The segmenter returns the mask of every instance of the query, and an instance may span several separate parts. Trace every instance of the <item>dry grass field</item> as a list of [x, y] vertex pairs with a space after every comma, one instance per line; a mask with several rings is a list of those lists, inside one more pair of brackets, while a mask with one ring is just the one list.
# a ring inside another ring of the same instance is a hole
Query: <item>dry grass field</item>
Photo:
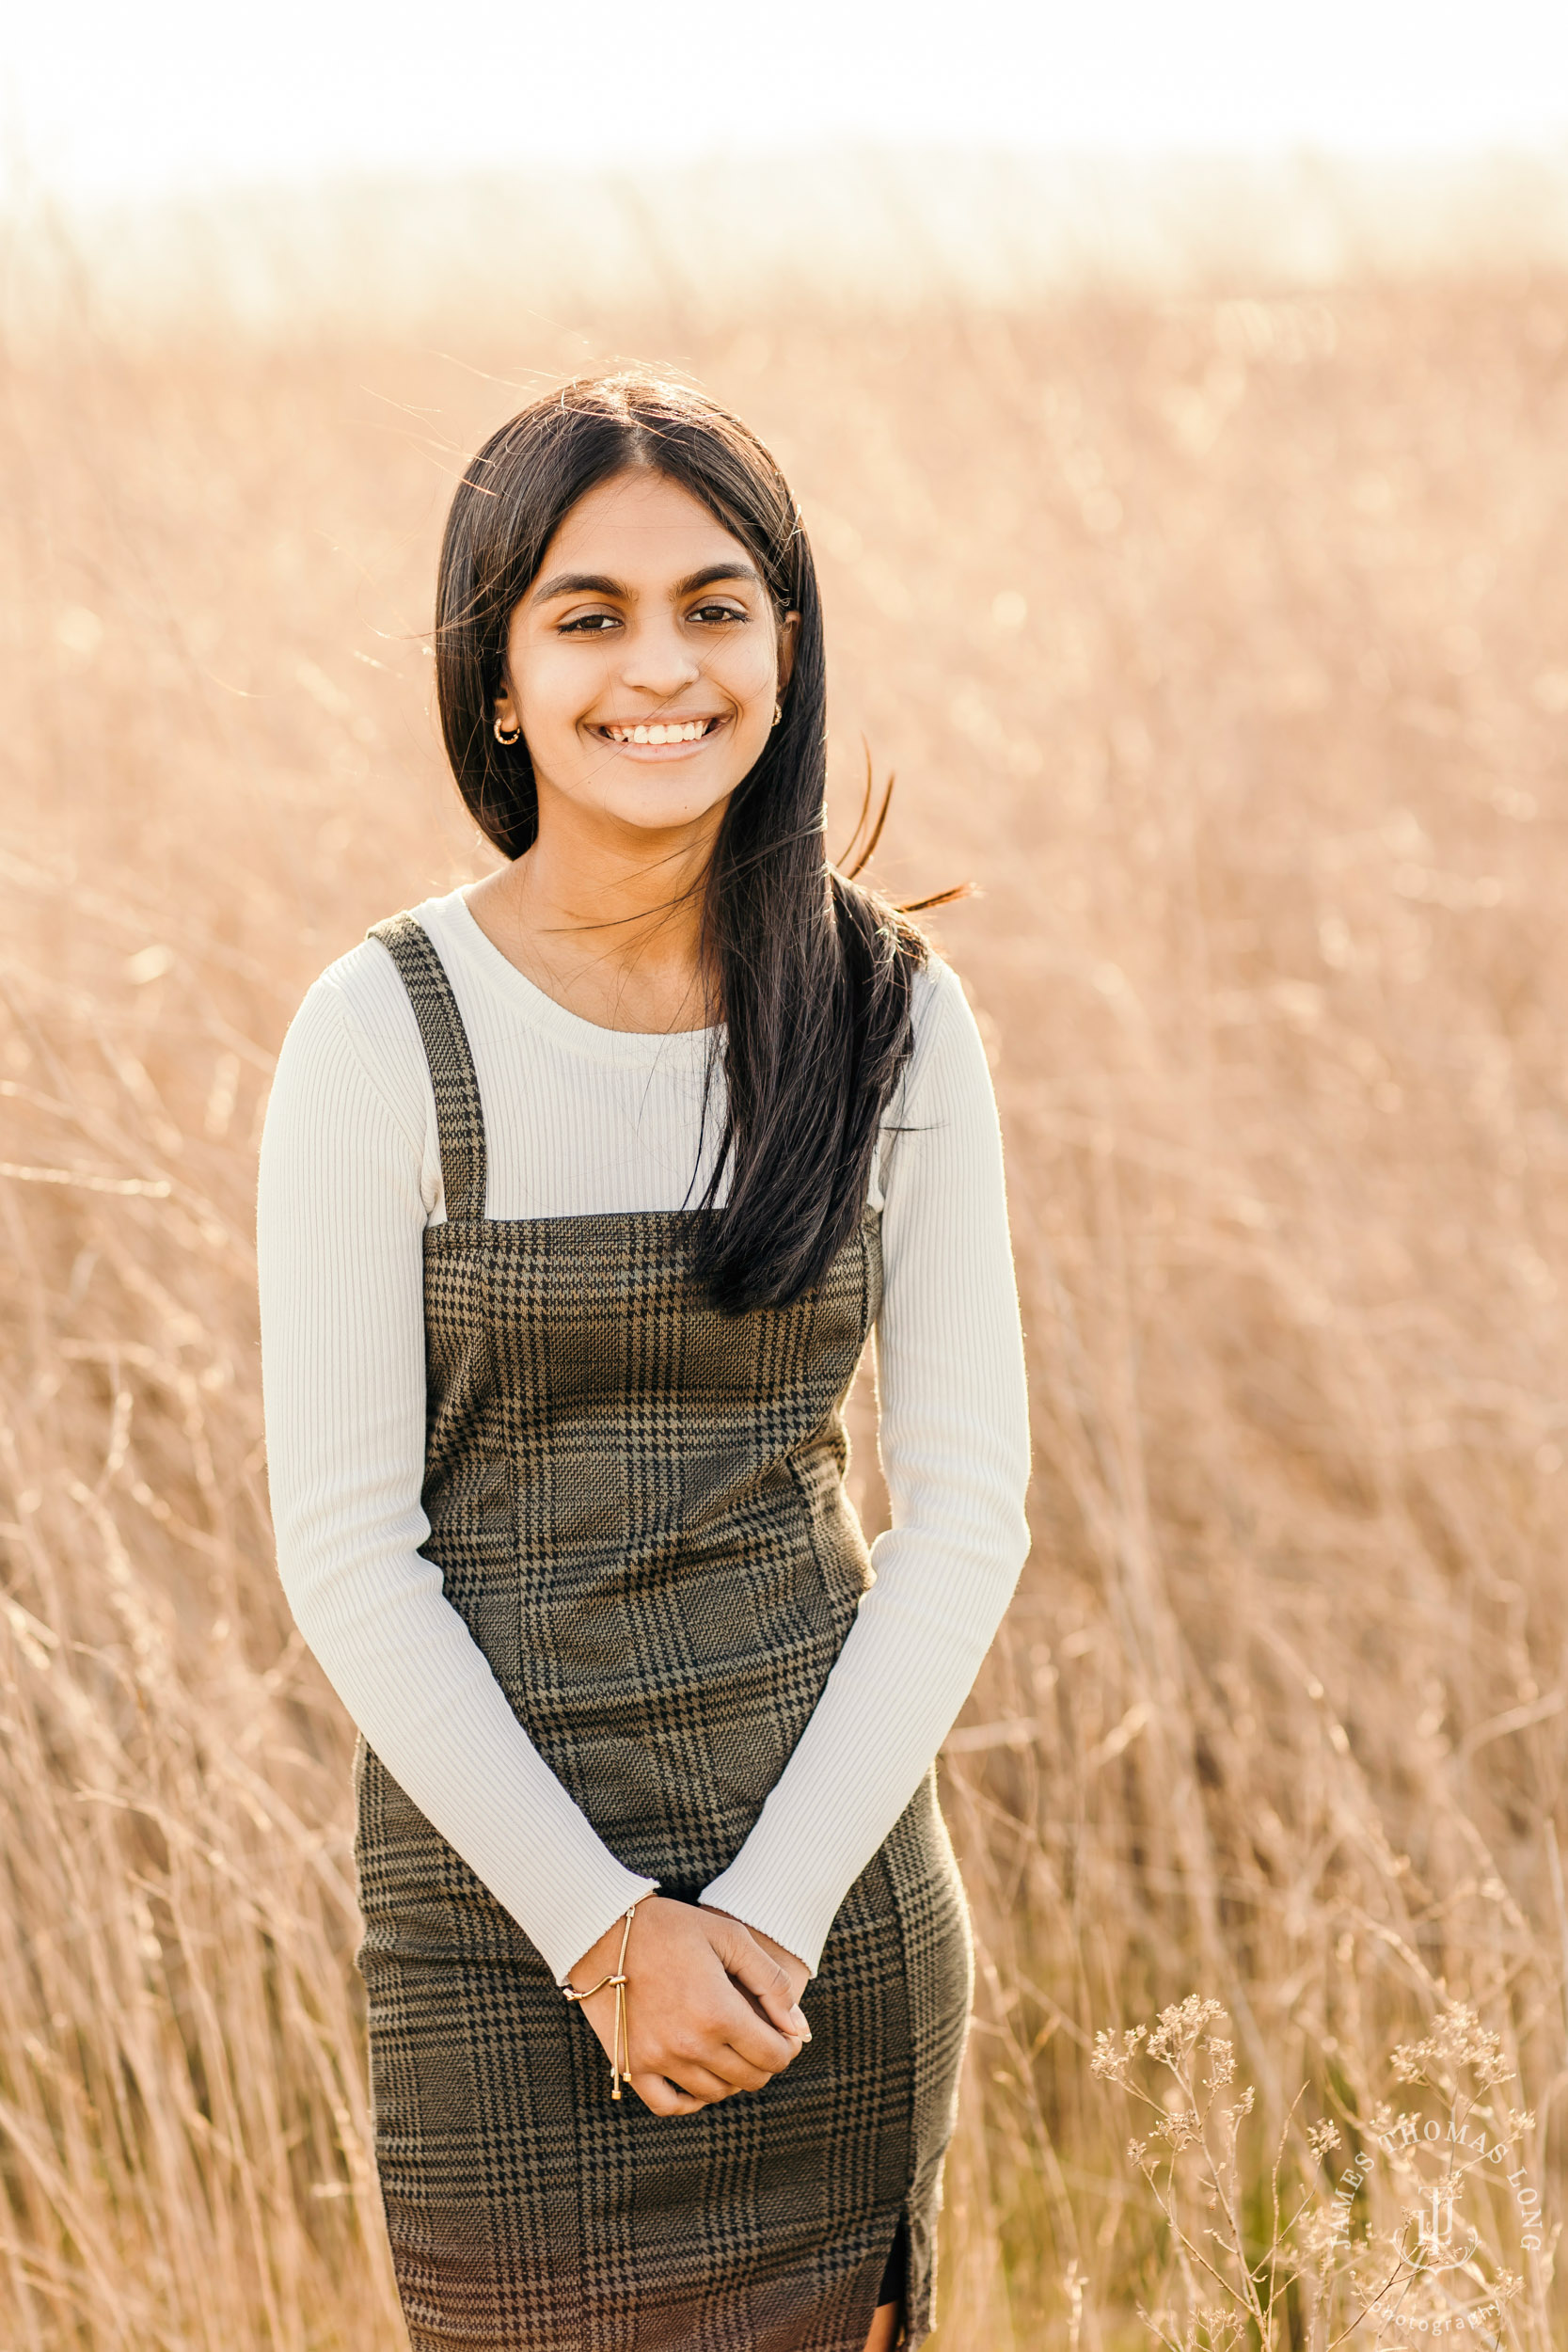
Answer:
[[[984, 1022], [1004, 1110], [1036, 1410], [1035, 1549], [1010, 1619], [943, 1766], [981, 1946], [981, 1997], [948, 2200], [942, 2352], [1223, 2344], [1228, 2227], [1255, 2259], [1270, 2235], [1271, 2169], [1308, 2238], [1348, 2153], [1417, 2098], [1391, 2056], [1465, 2003], [1498, 2039], [1507, 2078], [1478, 2097], [1546, 2215], [1529, 2247], [1504, 2182], [1474, 2190], [1484, 2243], [1520, 2280], [1493, 2334], [1542, 2352], [1568, 2327], [1551, 2252], [1566, 2187], [1568, 1915], [1556, 1841], [1568, 1747], [1568, 280], [1490, 274], [968, 305], [947, 291], [865, 309], [800, 291], [713, 308], [675, 281], [558, 319], [474, 305], [384, 331], [356, 301], [249, 336], [219, 324], [109, 325], [70, 281], [52, 325], [0, 350], [3, 783], [0, 787], [0, 2344], [24, 2352], [379, 2352], [401, 2339], [367, 2155], [344, 1717], [290, 1627], [270, 1562], [249, 1233], [255, 1152], [274, 1051], [305, 985], [377, 916], [483, 866], [438, 761], [425, 648], [434, 548], [453, 470], [483, 430], [559, 373], [633, 355], [688, 372], [754, 421], [791, 472], [819, 551], [832, 644], [835, 826], [848, 833], [865, 739], [899, 786], [879, 878], [906, 896], [972, 878], [979, 894], [938, 923]], [[1184, 2249], [1128, 2143], [1136, 2115], [1090, 2062], [1094, 2039], [1196, 1993], [1221, 2002], [1253, 2106], [1217, 2193], [1164, 2102]], [[1269, 2350], [1327, 2343], [1334, 2305], [1309, 2270], [1265, 2319]], [[1366, 2320], [1351, 2344], [1426, 2342], [1459, 2272], [1418, 2280], [1391, 2333]], [[1356, 2229], [1398, 2234], [1408, 2183], [1386, 2163], [1357, 2190]], [[855, 1476], [879, 1509], [863, 1401]]]

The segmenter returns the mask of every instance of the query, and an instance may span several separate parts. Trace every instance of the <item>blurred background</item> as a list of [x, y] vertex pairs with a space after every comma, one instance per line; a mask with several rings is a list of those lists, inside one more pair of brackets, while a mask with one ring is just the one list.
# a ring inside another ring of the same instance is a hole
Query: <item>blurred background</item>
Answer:
[[[981, 1017], [1002, 1104], [1036, 1406], [1035, 1554], [942, 1771], [975, 1912], [981, 1993], [945, 2216], [942, 2348], [1322, 2345], [1376, 2302], [1417, 2185], [1384, 2157], [1361, 2169], [1349, 2253], [1325, 2230], [1337, 2180], [1398, 2111], [1469, 2115], [1510, 2165], [1465, 2194], [1481, 2246], [1467, 2273], [1412, 2275], [1351, 2340], [1402, 2342], [1484, 2307], [1502, 2344], [1560, 2342], [1568, 1919], [1557, 1838], [1567, 1759], [1568, 589], [1568, 13], [1526, 0], [1067, 8], [800, 6], [779, 13], [281, 4], [11, 13], [0, 33], [0, 2341], [21, 2352], [365, 2352], [401, 2341], [367, 2144], [344, 1718], [290, 1627], [271, 1565], [249, 1238], [255, 1154], [275, 1049], [308, 982], [382, 914], [486, 869], [439, 759], [426, 633], [440, 519], [465, 455], [496, 421], [565, 373], [638, 359], [703, 384], [763, 433], [800, 496], [823, 578], [832, 646], [833, 839], [849, 836], [867, 765], [898, 784], [877, 875], [895, 894], [976, 884], [937, 929]], [[1220, 2004], [1252, 2112], [1214, 2122], [1218, 2186], [1182, 2124], [1193, 2090], [1155, 2068], [1149, 2111], [1093, 2069], [1094, 2042], [1194, 1995]], [[868, 1521], [884, 1511], [863, 1392], [852, 1473]], [[1248, 2317], [1242, 2271], [1293, 2281]]]

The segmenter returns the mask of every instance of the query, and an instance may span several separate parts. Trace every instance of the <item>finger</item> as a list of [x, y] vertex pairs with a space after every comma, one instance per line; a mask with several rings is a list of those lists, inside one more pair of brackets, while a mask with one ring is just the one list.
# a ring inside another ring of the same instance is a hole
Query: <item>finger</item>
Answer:
[[675, 2058], [671, 2061], [670, 2080], [702, 2105], [717, 2104], [732, 2096], [740, 2086], [725, 2080], [709, 2067], [694, 2059]]
[[720, 1997], [696, 2019], [689, 2020], [686, 2033], [666, 2040], [654, 2060], [665, 2074], [694, 2089], [696, 2073], [720, 2081], [725, 2094], [757, 2088], [789, 2062], [800, 2045], [776, 2034], [767, 2023], [754, 2016], [737, 1988], [720, 1978]]
[[780, 2033], [804, 2042], [811, 2039], [809, 2024], [795, 1999], [787, 1974], [736, 1921], [729, 1923], [736, 1931], [720, 1954], [729, 1974], [760, 2002], [767, 2017]]
[[720, 2059], [723, 2075], [734, 2083], [736, 2089], [751, 2091], [759, 2090], [773, 2077], [774, 2073], [784, 2071], [759, 2068], [751, 2064], [733, 2043], [727, 2045]]
[[779, 1979], [788, 1993], [788, 1978], [739, 1923], [721, 1915], [707, 1915], [712, 1949], [726, 1976], [720, 1996], [711, 2001], [705, 2019], [715, 2048], [730, 2042], [753, 2064], [774, 2074], [790, 2062], [802, 2040], [809, 2039], [809, 2030], [790, 2001], [786, 2012], [800, 2017], [796, 2026], [780, 2026], [767, 2010], [759, 2012], [761, 1990], [771, 1977]]
[[[751, 2011], [772, 2029], [772, 2022], [758, 1997], [744, 1987], [737, 1984], [736, 1989]], [[784, 2029], [784, 2037], [798, 2047], [812, 2037], [809, 2025], [804, 2034], [796, 2027]]]
[[800, 2053], [803, 2038], [797, 2034], [780, 2034], [749, 1995], [738, 1994], [734, 2010], [720, 2026], [718, 2039], [735, 2052], [739, 2061], [770, 2076], [782, 2072]]
[[654, 2113], [663, 2117], [698, 2112], [706, 2103], [684, 2091], [661, 2074], [642, 2074], [626, 2078], [644, 2105]]

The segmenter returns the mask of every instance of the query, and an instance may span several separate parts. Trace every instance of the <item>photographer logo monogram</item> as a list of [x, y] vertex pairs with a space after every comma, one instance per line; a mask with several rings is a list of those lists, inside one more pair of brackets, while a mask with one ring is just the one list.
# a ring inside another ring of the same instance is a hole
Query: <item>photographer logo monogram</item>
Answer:
[[[1539, 2191], [1531, 2185], [1521, 2151], [1513, 2142], [1493, 2137], [1473, 2112], [1465, 2118], [1405, 2112], [1370, 2138], [1340, 2175], [1335, 2189], [1333, 2240], [1336, 2251], [1353, 2252], [1352, 2219], [1375, 2173], [1381, 2173], [1404, 2213], [1390, 2251], [1395, 2258], [1386, 2278], [1368, 2279], [1364, 2312], [1375, 2328], [1375, 2341], [1391, 2345], [1433, 2338], [1494, 2335], [1503, 2325], [1503, 2306], [1517, 2293], [1524, 2258], [1541, 2251], [1544, 2242]], [[1498, 2221], [1498, 2243], [1487, 2243], [1484, 2234], [1489, 2218]]]

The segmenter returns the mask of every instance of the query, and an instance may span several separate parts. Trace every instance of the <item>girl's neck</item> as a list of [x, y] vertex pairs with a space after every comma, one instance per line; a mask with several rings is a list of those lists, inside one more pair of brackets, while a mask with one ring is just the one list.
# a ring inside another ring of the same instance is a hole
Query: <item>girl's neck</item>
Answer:
[[606, 842], [579, 839], [575, 829], [542, 826], [540, 836], [525, 854], [467, 892], [467, 908], [494, 946], [535, 985], [566, 1009], [600, 1027], [644, 1033], [671, 1033], [707, 1026], [716, 1016], [701, 963], [704, 882], [713, 840]]

